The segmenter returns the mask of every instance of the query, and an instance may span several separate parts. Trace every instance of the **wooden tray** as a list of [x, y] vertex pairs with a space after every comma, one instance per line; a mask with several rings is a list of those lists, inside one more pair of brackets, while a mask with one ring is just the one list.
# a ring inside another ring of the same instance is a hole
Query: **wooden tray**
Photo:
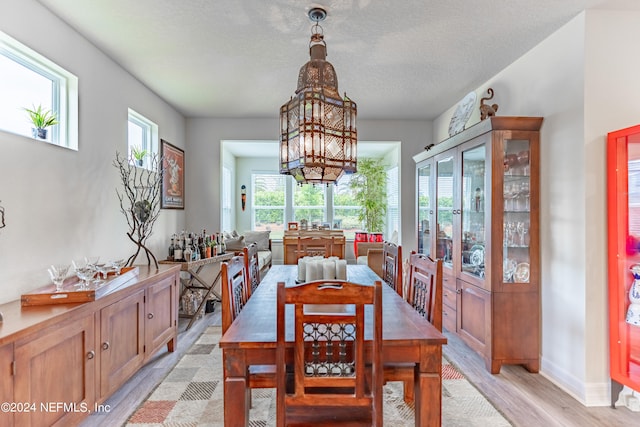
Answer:
[[107, 294], [114, 290], [138, 275], [138, 267], [123, 267], [119, 276], [108, 276], [107, 280], [97, 288], [87, 289], [80, 289], [75, 286], [80, 282], [78, 278], [67, 278], [63, 285], [63, 290], [56, 293], [54, 284], [50, 284], [37, 289], [30, 293], [21, 295], [21, 306], [27, 306], [48, 305], [59, 304], [80, 303], [94, 301], [102, 296]]

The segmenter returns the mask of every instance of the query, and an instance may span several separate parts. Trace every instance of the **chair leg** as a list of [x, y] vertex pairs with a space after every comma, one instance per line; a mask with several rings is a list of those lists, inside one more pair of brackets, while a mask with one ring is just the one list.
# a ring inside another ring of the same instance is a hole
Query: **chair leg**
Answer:
[[402, 383], [404, 384], [403, 391], [404, 399], [405, 403], [409, 405], [413, 404], [414, 400], [414, 381], [412, 380], [406, 380]]

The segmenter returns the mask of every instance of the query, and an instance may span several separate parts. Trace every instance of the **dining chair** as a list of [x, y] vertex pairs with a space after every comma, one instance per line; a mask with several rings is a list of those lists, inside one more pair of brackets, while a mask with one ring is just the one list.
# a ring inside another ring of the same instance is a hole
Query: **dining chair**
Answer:
[[400, 245], [385, 241], [383, 242], [382, 263], [382, 279], [402, 297], [403, 297], [402, 275], [402, 249]]
[[383, 276], [382, 270], [383, 262], [383, 242], [360, 242], [356, 245], [357, 249], [356, 260], [357, 264], [364, 264], [369, 266], [379, 277]]
[[[246, 252], [241, 255], [235, 256], [228, 261], [221, 263], [222, 291], [222, 334], [226, 332], [245, 306], [252, 293], [247, 267]], [[248, 370], [249, 384], [249, 388], [275, 388], [276, 384], [276, 367], [273, 365], [250, 365]]]
[[321, 256], [326, 257], [333, 256], [334, 237], [327, 237], [309, 236], [301, 237], [299, 236], [297, 240], [297, 252], [296, 250], [297, 259], [307, 256]]
[[[382, 285], [381, 281], [366, 285], [337, 280], [323, 280], [287, 287], [284, 282], [279, 282], [277, 288], [277, 344], [276, 349], [277, 387], [276, 426], [281, 427], [292, 425], [315, 425], [336, 426], [343, 425], [382, 426]], [[365, 305], [373, 306], [370, 337], [372, 341], [365, 341]], [[285, 305], [292, 305], [293, 322], [286, 327]], [[293, 337], [293, 349], [287, 341], [288, 335]]]
[[247, 272], [249, 280], [251, 294], [256, 290], [261, 280], [260, 276], [260, 272], [258, 254], [258, 247], [257, 243], [251, 243], [243, 248], [243, 252], [245, 257], [245, 268]]
[[[409, 275], [407, 291], [407, 302], [436, 328], [441, 332], [443, 311], [442, 304], [442, 259], [434, 260], [425, 255], [412, 252], [409, 258]], [[384, 381], [403, 381], [404, 401], [410, 405], [414, 400], [414, 376], [415, 364], [396, 364], [390, 363], [384, 365]]]

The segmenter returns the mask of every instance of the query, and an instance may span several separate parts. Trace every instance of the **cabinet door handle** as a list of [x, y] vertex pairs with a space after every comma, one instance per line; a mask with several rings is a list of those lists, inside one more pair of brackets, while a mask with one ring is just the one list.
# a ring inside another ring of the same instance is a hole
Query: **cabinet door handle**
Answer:
[[94, 358], [95, 356], [95, 352], [92, 350], [87, 353], [87, 359], [90, 360]]
[[105, 350], [109, 349], [110, 345], [111, 344], [107, 341], [102, 344], [102, 349]]
[[462, 289], [457, 289], [456, 292], [457, 294], [461, 294], [462, 293]]
[[153, 319], [154, 316], [153, 313], [148, 313], [147, 318], [149, 319]]

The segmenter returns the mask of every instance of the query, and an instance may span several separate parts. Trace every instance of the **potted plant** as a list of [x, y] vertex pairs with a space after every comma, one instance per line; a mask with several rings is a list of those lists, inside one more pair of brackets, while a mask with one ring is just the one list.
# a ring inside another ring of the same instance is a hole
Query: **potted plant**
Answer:
[[350, 188], [354, 190], [354, 196], [356, 201], [362, 208], [358, 215], [359, 220], [363, 223], [365, 228], [369, 233], [376, 232], [382, 232], [384, 227], [387, 210], [387, 174], [382, 161], [378, 159], [363, 158], [358, 160], [357, 168], [357, 172], [352, 175], [350, 182]]
[[49, 127], [58, 124], [56, 116], [52, 111], [43, 109], [42, 105], [38, 105], [36, 108], [34, 105], [32, 109], [24, 108], [28, 114], [31, 121], [34, 126], [32, 129], [33, 138], [46, 139], [47, 137], [47, 127]]
[[137, 166], [142, 167], [143, 165], [144, 158], [148, 153], [149, 152], [145, 149], [140, 148], [140, 147], [135, 146], [131, 148], [131, 153], [134, 159]]

